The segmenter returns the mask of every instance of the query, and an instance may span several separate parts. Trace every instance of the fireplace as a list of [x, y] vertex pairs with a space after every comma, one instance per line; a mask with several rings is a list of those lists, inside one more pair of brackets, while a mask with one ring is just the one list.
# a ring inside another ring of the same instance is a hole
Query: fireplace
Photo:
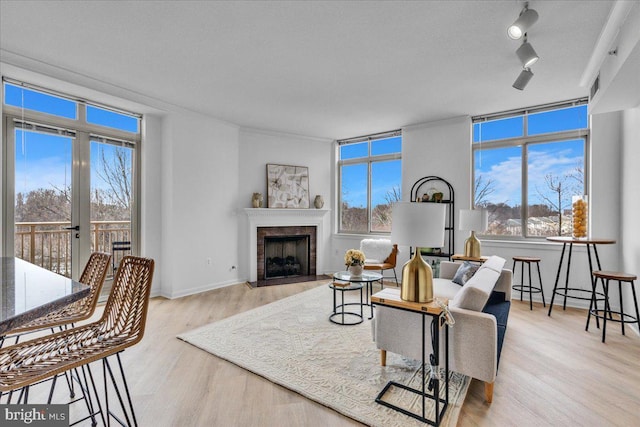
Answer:
[[[298, 209], [258, 208], [243, 208], [247, 217], [246, 250], [248, 261], [246, 266], [247, 282], [256, 284], [258, 280], [258, 270], [262, 268], [264, 276], [264, 240], [258, 242], [258, 228], [275, 230], [280, 229], [279, 233], [272, 236], [290, 235], [290, 230], [294, 228], [311, 227], [311, 231], [304, 233], [310, 235], [309, 247], [310, 249], [309, 276], [324, 272], [327, 268], [325, 251], [328, 246], [330, 225], [329, 209]], [[258, 263], [258, 256], [262, 257]]]
[[264, 280], [276, 278], [312, 275], [316, 275], [316, 226], [284, 226], [282, 227], [257, 227], [257, 280]]

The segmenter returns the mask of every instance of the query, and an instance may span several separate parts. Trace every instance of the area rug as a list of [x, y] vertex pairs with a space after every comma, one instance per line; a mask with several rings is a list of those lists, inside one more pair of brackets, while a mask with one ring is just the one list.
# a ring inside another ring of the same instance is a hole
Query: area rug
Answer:
[[[248, 370], [362, 423], [373, 426], [425, 426], [421, 422], [375, 402], [375, 397], [390, 380], [419, 389], [421, 378], [420, 363], [388, 352], [386, 367], [380, 366], [380, 353], [372, 340], [371, 319], [354, 326], [341, 326], [330, 322], [328, 318], [332, 311], [332, 291], [326, 285], [315, 288], [199, 328], [177, 336], [182, 340]], [[441, 426], [455, 426], [470, 380], [467, 376], [450, 372], [450, 403], [442, 422]], [[422, 400], [414, 394], [393, 386], [383, 399], [416, 413], [420, 413]], [[426, 414], [433, 420], [434, 404], [428, 401]], [[444, 396], [444, 381], [441, 381], [440, 396]], [[368, 315], [369, 307], [365, 307], [365, 320]], [[358, 306], [348, 306], [352, 310]]]

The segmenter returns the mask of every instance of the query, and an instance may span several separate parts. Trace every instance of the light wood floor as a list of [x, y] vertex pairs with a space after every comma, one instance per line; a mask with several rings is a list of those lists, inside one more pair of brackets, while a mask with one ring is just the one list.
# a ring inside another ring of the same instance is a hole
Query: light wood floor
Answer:
[[[155, 298], [151, 301], [146, 333], [141, 343], [125, 351], [122, 356], [133, 396], [140, 426], [170, 426], [357, 426], [361, 425], [326, 408], [177, 339], [177, 334], [311, 288], [320, 284], [306, 283], [257, 288], [241, 284], [175, 300]], [[627, 330], [627, 336], [621, 336], [619, 324], [609, 325], [606, 345], [600, 342], [600, 331], [593, 326], [589, 332], [584, 331], [586, 311], [555, 307], [551, 318], [540, 304], [529, 311], [528, 304], [514, 299], [491, 406], [484, 402], [483, 384], [473, 379], [460, 415], [458, 426], [640, 426], [640, 339], [635, 332]]]

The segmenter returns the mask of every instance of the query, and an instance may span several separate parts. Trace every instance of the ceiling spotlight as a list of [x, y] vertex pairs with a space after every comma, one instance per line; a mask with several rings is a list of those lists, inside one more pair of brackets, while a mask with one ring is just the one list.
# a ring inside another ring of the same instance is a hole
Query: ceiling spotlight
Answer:
[[512, 86], [516, 89], [521, 90], [523, 90], [527, 85], [533, 76], [533, 75], [532, 71], [528, 68], [524, 68], [515, 81]]
[[533, 48], [531, 44], [527, 42], [526, 34], [524, 40], [521, 46], [517, 49], [516, 53], [521, 62], [523, 67], [527, 68], [534, 64], [538, 61], [539, 57]]
[[525, 3], [525, 6], [517, 20], [507, 29], [508, 36], [512, 39], [517, 40], [523, 37], [523, 36], [527, 31], [538, 19], [538, 13], [532, 9], [528, 9], [528, 3]]

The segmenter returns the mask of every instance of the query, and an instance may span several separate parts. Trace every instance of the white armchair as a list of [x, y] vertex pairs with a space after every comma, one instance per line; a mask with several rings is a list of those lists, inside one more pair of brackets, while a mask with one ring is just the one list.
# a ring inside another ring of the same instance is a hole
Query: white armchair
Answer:
[[384, 274], [384, 270], [392, 270], [393, 272], [396, 285], [398, 285], [397, 275], [395, 270], [397, 258], [398, 248], [396, 244], [392, 244], [390, 240], [386, 239], [363, 239], [360, 244], [360, 249], [365, 255], [365, 260], [364, 269], [380, 271], [381, 274]]

